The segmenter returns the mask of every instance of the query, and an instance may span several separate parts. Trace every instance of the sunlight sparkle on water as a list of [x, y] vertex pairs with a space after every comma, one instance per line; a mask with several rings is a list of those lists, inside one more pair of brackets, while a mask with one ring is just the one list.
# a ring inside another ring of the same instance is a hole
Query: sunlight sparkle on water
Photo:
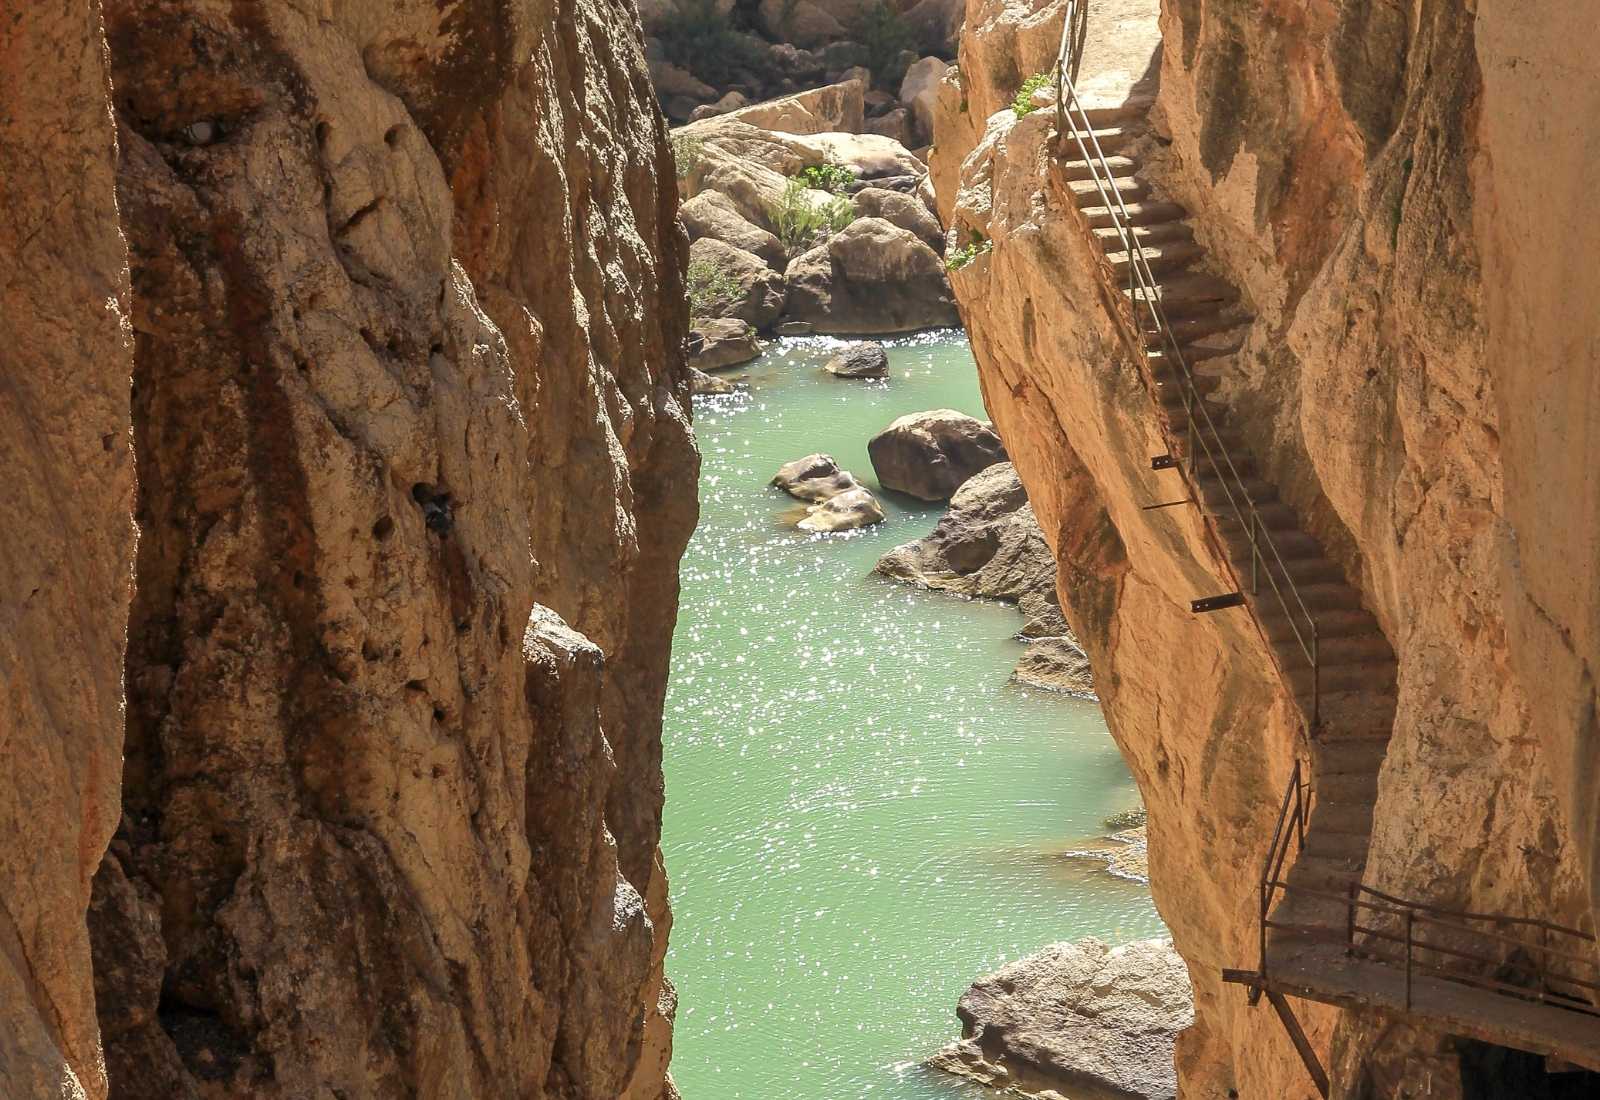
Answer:
[[[945, 406], [984, 416], [969, 352], [960, 333], [939, 333], [894, 343], [888, 382], [838, 381], [819, 369], [838, 341], [821, 338], [785, 342], [751, 367], [752, 392], [696, 401], [696, 429], [704, 458], [701, 523], [686, 556], [664, 736], [668, 795], [664, 841], [675, 910], [668, 970], [680, 996], [672, 1064], [675, 1078], [691, 1100], [951, 1100], [976, 1094], [920, 1067], [920, 1060], [959, 1032], [954, 1005], [973, 977], [1055, 940], [1097, 935], [1117, 942], [1161, 932], [1145, 889], [1053, 855], [1102, 830], [1104, 816], [1137, 804], [1131, 782], [1095, 707], [1007, 683], [1020, 651], [1015, 610], [911, 589], [870, 574], [879, 555], [932, 529], [941, 510], [879, 490], [864, 448], [869, 437], [902, 413]], [[782, 463], [816, 451], [832, 454], [880, 497], [888, 521], [850, 536], [807, 536], [780, 521], [795, 503], [765, 484]]]

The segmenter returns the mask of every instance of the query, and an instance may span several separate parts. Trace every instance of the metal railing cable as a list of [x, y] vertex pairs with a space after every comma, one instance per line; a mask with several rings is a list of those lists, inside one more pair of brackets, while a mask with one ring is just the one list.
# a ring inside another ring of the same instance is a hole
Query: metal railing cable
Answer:
[[[1127, 259], [1128, 295], [1136, 332], [1148, 369], [1150, 351], [1159, 351], [1168, 363], [1181, 391], [1187, 422], [1187, 465], [1177, 464], [1197, 505], [1202, 502], [1197, 461], [1200, 453], [1223, 492], [1229, 507], [1251, 546], [1251, 594], [1259, 595], [1262, 570], [1311, 671], [1311, 727], [1320, 726], [1320, 648], [1317, 624], [1282, 555], [1198, 390], [1194, 376], [1161, 305], [1159, 287], [1088, 113], [1078, 98], [1075, 81], [1087, 31], [1087, 6], [1077, 0], [1069, 0], [1056, 65], [1056, 112], [1058, 141], [1072, 135]], [[1151, 335], [1159, 341], [1157, 349], [1148, 347]], [[1141, 307], [1149, 316], [1141, 320]]]

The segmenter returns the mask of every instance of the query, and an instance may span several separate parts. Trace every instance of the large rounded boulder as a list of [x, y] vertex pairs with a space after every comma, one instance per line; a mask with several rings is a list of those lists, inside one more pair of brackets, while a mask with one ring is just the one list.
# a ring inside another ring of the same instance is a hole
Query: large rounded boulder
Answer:
[[908, 414], [897, 419], [868, 442], [868, 453], [881, 485], [929, 501], [947, 501], [963, 483], [977, 473], [1007, 459], [1003, 444], [990, 425], [955, 410], [944, 409]]
[[825, 242], [793, 259], [786, 270], [788, 318], [810, 322], [818, 332], [870, 334], [900, 332], [957, 325], [959, 319], [940, 256], [914, 234], [880, 218], [859, 218]]
[[831, 455], [817, 453], [786, 463], [769, 482], [797, 499], [809, 502], [822, 502], [832, 497], [861, 487], [852, 474], [842, 469]]
[[783, 246], [776, 236], [746, 218], [732, 200], [719, 192], [704, 191], [684, 202], [680, 208], [680, 214], [691, 241], [710, 238], [759, 257], [772, 267], [781, 268], [785, 266], [787, 257]]

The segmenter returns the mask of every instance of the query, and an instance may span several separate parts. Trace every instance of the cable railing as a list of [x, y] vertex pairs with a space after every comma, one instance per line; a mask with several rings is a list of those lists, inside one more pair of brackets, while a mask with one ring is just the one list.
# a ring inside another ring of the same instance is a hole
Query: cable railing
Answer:
[[[1194, 376], [1161, 306], [1159, 287], [1086, 110], [1081, 103], [1074, 84], [1087, 32], [1087, 5], [1069, 0], [1056, 65], [1056, 117], [1059, 142], [1071, 133], [1128, 260], [1126, 289], [1147, 372], [1151, 350], [1159, 351], [1171, 367], [1181, 393], [1187, 424], [1186, 464], [1176, 463], [1193, 500], [1199, 505], [1204, 499], [1200, 491], [1198, 461], [1201, 455], [1224, 494], [1228, 506], [1251, 547], [1251, 595], [1259, 595], [1262, 571], [1311, 670], [1311, 727], [1320, 726], [1320, 650], [1317, 624], [1216, 426], [1198, 390]], [[1148, 347], [1152, 335], [1160, 342], [1156, 349]], [[1149, 379], [1152, 388], [1160, 384], [1151, 372]]]
[[[1283, 799], [1259, 885], [1259, 978], [1269, 978], [1268, 935], [1274, 928], [1302, 939], [1320, 940], [1343, 948], [1345, 954], [1402, 969], [1404, 1010], [1412, 1012], [1416, 977], [1425, 976], [1600, 1018], [1600, 945], [1593, 934], [1538, 919], [1449, 909], [1394, 896], [1353, 881], [1341, 892], [1288, 883], [1284, 874], [1292, 843], [1303, 851], [1311, 804], [1302, 763], [1296, 763]], [[1272, 907], [1279, 896], [1323, 902], [1332, 921], [1343, 907], [1343, 928], [1287, 923], [1272, 919]]]

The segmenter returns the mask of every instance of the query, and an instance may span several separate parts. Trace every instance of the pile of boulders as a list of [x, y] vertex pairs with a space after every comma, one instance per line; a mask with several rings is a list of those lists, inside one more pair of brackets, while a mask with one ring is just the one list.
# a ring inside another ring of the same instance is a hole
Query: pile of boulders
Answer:
[[817, 86], [859, 77], [868, 87], [867, 130], [892, 136], [913, 147], [931, 142], [931, 99], [920, 113], [906, 89], [918, 91], [935, 84], [956, 52], [964, 11], [964, 0], [917, 0], [902, 9], [898, 0], [740, 0], [640, 0], [650, 73], [665, 114], [675, 122], [691, 121]]
[[942, 257], [944, 241], [923, 159], [895, 138], [863, 131], [866, 82], [853, 79], [690, 123], [671, 132], [682, 201], [681, 217], [691, 240], [689, 290], [697, 321], [739, 321], [748, 329], [696, 327], [703, 358], [691, 357], [696, 368], [710, 370], [737, 362], [733, 348], [748, 350], [753, 333], [802, 331], [865, 334], [904, 332], [960, 324]]
[[871, 493], [848, 471], [841, 469], [833, 457], [825, 454], [813, 454], [783, 465], [770, 483], [808, 505], [806, 515], [796, 524], [800, 529], [817, 533], [840, 532], [880, 523], [885, 517], [883, 510]]

